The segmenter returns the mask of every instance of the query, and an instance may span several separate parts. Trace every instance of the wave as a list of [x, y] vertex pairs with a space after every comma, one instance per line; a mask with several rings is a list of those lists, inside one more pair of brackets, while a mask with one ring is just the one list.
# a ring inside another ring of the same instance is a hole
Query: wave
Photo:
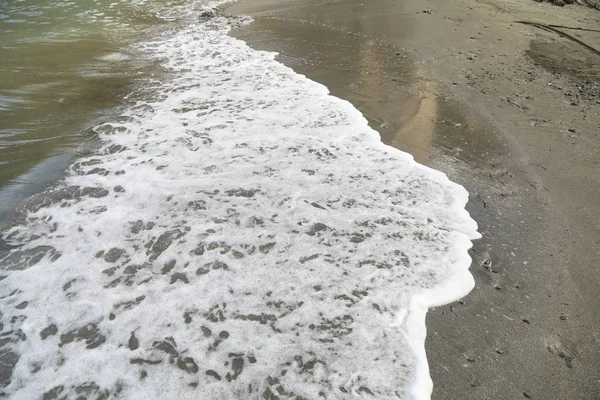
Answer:
[[59, 185], [28, 200], [25, 220], [4, 232], [1, 244], [2, 361], [8, 366], [1, 375], [2, 393], [16, 399], [98, 396], [134, 399], [163, 398], [306, 398], [427, 398], [432, 390], [423, 347], [426, 308], [454, 300], [472, 289], [468, 252], [478, 228], [464, 208], [469, 194], [441, 173], [416, 163], [410, 155], [384, 145], [353, 105], [329, 95], [327, 89], [275, 61], [275, 53], [256, 51], [227, 35], [233, 20], [198, 9], [189, 18], [139, 46], [150, 61], [159, 61], [166, 71], [144, 86], [144, 94], [113, 121], [95, 127], [102, 144], [93, 154], [77, 159]]

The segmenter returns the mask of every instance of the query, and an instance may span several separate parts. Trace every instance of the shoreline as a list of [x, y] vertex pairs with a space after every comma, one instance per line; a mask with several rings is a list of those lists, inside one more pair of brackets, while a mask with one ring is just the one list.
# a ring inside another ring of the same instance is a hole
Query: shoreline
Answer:
[[[464, 294], [470, 284], [451, 274], [457, 267], [466, 272], [471, 260], [467, 252], [478, 227], [464, 209], [468, 193], [440, 172], [416, 163], [411, 155], [385, 145], [360, 112], [348, 102], [328, 95], [327, 88], [274, 61], [274, 54], [254, 51], [241, 41], [227, 36], [232, 21], [219, 18], [201, 25], [185, 24], [145, 44], [149, 61], [160, 59], [173, 74], [156, 85], [158, 95], [131, 106], [115, 121], [96, 128], [103, 145], [73, 164], [63, 182], [28, 202], [30, 215], [7, 231], [8, 244], [3, 262], [3, 290], [7, 311], [1, 320], [8, 336], [3, 345], [2, 393], [30, 397], [67, 396], [100, 392], [122, 397], [176, 392], [190, 399], [203, 392], [214, 397], [336, 397], [338, 392], [401, 398], [413, 376], [412, 328], [424, 334], [425, 308], [416, 303], [418, 293], [427, 303]], [[450, 274], [460, 282], [444, 293], [430, 292]], [[419, 319], [406, 334], [406, 319]], [[255, 365], [240, 376], [245, 362]], [[193, 11], [189, 17], [203, 19], [204, 15]]]
[[[441, 171], [468, 189], [471, 195], [468, 209], [484, 236], [471, 251], [476, 289], [462, 301], [428, 311], [427, 353], [434, 385], [433, 399], [594, 398], [600, 396], [600, 383], [595, 375], [600, 365], [595, 304], [599, 299], [594, 287], [600, 276], [595, 263], [600, 232], [595, 194], [600, 192], [598, 182], [590, 182], [598, 168], [594, 158], [600, 139], [593, 135], [600, 98], [576, 89], [579, 76], [575, 73], [557, 75], [551, 72], [553, 49], [564, 45], [575, 54], [579, 52], [559, 37], [532, 27], [513, 23], [518, 19], [533, 19], [568, 26], [600, 20], [600, 12], [575, 6], [560, 8], [545, 4], [507, 0], [486, 3], [464, 0], [451, 4], [408, 1], [392, 4], [375, 1], [367, 4], [351, 0], [323, 4], [309, 1], [298, 5], [285, 0], [263, 3], [244, 0], [223, 7], [227, 13], [251, 15], [255, 22], [232, 33], [256, 49], [280, 52], [279, 61], [329, 88], [332, 95], [348, 100], [363, 113], [385, 143], [413, 154], [416, 160]], [[538, 43], [550, 43], [533, 59], [526, 54], [537, 49]], [[583, 39], [600, 42], [600, 35], [589, 34]], [[582, 76], [595, 82], [594, 70]]]

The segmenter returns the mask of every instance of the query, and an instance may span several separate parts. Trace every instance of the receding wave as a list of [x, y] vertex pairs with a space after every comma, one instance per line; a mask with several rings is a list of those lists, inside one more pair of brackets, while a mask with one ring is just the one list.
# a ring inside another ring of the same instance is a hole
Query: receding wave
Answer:
[[59, 185], [28, 200], [25, 220], [5, 232], [0, 244], [1, 264], [1, 393], [15, 399], [48, 398], [128, 398], [278, 399], [427, 397], [430, 389], [423, 347], [425, 307], [455, 298], [469, 291], [473, 282], [468, 272], [470, 239], [477, 237], [476, 226], [464, 209], [468, 193], [438, 172], [417, 164], [409, 155], [384, 145], [359, 112], [346, 102], [329, 95], [327, 89], [276, 62], [273, 53], [256, 51], [227, 35], [231, 20], [199, 17], [139, 46], [149, 58], [159, 59], [169, 72], [152, 81], [152, 95], [131, 105], [119, 118], [95, 128], [103, 145], [91, 155], [77, 159]]

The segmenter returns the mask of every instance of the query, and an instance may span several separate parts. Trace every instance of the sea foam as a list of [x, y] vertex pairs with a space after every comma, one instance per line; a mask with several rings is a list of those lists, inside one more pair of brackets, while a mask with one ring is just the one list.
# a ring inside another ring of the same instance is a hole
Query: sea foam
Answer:
[[28, 201], [26, 220], [3, 233], [0, 292], [2, 333], [2, 393], [14, 399], [51, 398], [201, 399], [429, 398], [431, 388], [424, 351], [426, 308], [456, 299], [473, 288], [467, 251], [478, 234], [476, 224], [464, 209], [468, 193], [439, 172], [417, 164], [410, 155], [384, 145], [353, 105], [329, 95], [327, 89], [276, 62], [273, 53], [256, 51], [228, 35], [229, 21], [219, 17], [182, 24], [139, 46], [149, 58], [160, 62], [167, 71], [144, 85], [145, 95], [113, 121], [96, 127], [103, 146], [93, 154], [76, 160], [60, 184]]

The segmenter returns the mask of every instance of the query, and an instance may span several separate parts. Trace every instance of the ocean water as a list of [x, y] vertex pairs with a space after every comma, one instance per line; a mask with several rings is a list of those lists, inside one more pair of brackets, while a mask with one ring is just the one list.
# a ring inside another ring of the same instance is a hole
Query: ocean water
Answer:
[[128, 44], [135, 42], [156, 26], [166, 22], [156, 12], [157, 7], [140, 1], [86, 0], [71, 1], [1, 0], [0, 5], [0, 227], [3, 226], [17, 203], [52, 182], [71, 161], [73, 149], [94, 136], [90, 128], [113, 115], [122, 97], [133, 91], [136, 78], [151, 71], [152, 67], [136, 54]]
[[426, 307], [446, 303], [468, 293], [473, 284], [467, 250], [478, 236], [477, 227], [464, 208], [469, 194], [441, 173], [416, 163], [410, 155], [382, 144], [377, 133], [351, 104], [329, 95], [327, 89], [277, 62], [273, 53], [260, 52], [227, 35], [232, 26], [250, 21], [215, 15], [207, 2], [164, 3], [149, 4], [162, 23], [147, 38], [130, 44], [130, 50], [146, 63], [160, 66], [157, 73], [140, 77], [120, 110], [92, 128], [98, 144], [73, 161], [62, 180], [22, 203], [22, 217], [2, 233], [0, 248], [0, 394], [13, 399], [47, 398], [202, 399], [429, 398], [431, 387], [424, 347]]

